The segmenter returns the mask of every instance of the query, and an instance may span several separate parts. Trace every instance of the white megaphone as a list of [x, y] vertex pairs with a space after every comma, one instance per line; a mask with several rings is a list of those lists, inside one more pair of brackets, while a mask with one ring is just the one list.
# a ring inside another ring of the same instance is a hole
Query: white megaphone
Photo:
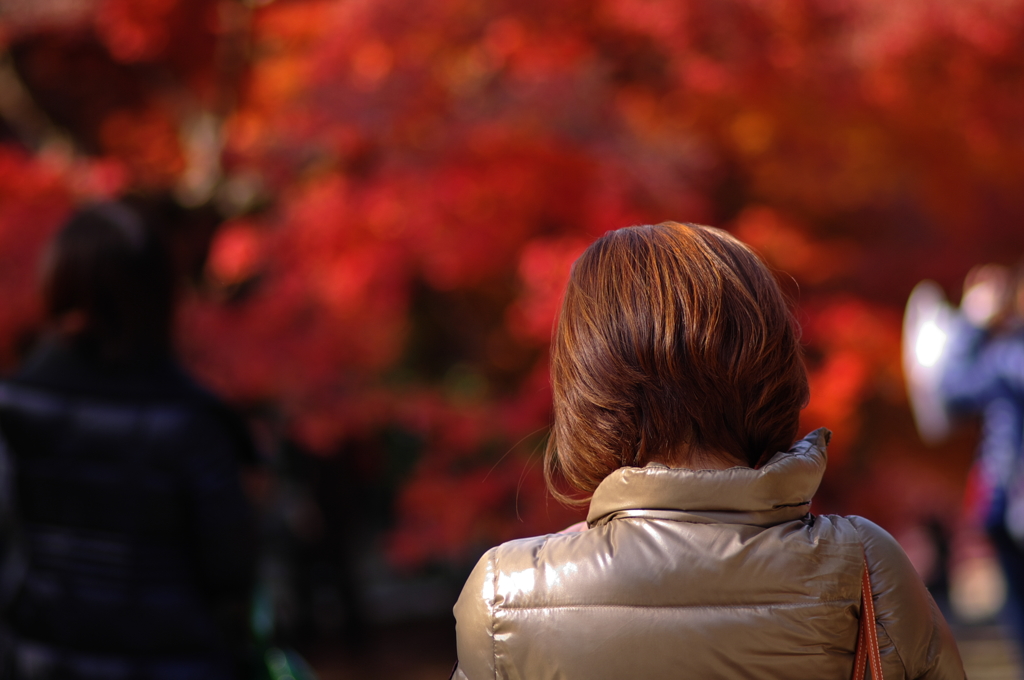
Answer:
[[902, 341], [902, 360], [909, 398], [915, 422], [920, 436], [926, 443], [935, 444], [946, 438], [950, 431], [950, 416], [940, 390], [940, 383], [949, 355], [950, 344], [956, 331], [958, 311], [950, 306], [941, 288], [933, 281], [926, 280], [917, 284], [909, 296], [904, 317]]

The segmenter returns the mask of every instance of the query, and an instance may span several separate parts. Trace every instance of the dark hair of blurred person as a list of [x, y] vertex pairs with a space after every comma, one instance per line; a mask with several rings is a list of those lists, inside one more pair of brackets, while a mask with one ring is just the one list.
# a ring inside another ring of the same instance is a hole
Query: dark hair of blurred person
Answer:
[[15, 374], [0, 383], [0, 492], [6, 500], [4, 569], [0, 574], [0, 676], [38, 680], [184, 678], [223, 680], [238, 677], [247, 644], [246, 615], [255, 561], [250, 509], [241, 488], [239, 463], [254, 456], [245, 425], [217, 398], [197, 384], [177, 363], [171, 345], [175, 280], [162, 243], [139, 212], [122, 202], [94, 205], [71, 216], [42, 259], [43, 289], [50, 331]]
[[169, 351], [174, 301], [174, 281], [166, 251], [158, 236], [145, 226], [140, 215], [133, 209], [121, 203], [105, 203], [82, 211], [73, 216], [53, 241], [43, 260], [43, 293], [48, 317], [58, 333], [85, 353], [108, 364], [126, 366], [164, 358]]

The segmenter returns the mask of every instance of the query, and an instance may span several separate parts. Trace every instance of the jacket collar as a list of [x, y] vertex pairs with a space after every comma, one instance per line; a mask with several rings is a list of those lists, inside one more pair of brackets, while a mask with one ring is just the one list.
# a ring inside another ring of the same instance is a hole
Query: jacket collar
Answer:
[[623, 517], [641, 517], [705, 523], [720, 522], [769, 526], [802, 518], [808, 513], [811, 500], [820, 483], [826, 464], [826, 447], [831, 435], [830, 430], [821, 427], [799, 441], [787, 452], [779, 452], [759, 469], [736, 467], [724, 470], [698, 470], [671, 468], [656, 463], [643, 468], [626, 467], [616, 470], [603, 480], [596, 490], [591, 501], [587, 522], [592, 527]]

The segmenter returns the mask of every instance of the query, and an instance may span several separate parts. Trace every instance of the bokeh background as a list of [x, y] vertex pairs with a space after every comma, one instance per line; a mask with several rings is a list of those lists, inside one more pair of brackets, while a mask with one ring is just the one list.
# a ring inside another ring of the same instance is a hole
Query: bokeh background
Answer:
[[[300, 644], [341, 639], [364, 651], [378, 629], [432, 620], [424, 655], [454, 661], [449, 612], [464, 576], [482, 550], [502, 540], [559, 529], [582, 516], [546, 496], [539, 464], [550, 413], [546, 347], [569, 265], [587, 243], [611, 228], [670, 219], [720, 225], [750, 244], [777, 270], [802, 322], [812, 389], [803, 429], [827, 426], [835, 432], [817, 512], [861, 513], [892, 530], [939, 592], [956, 566], [986, 551], [963, 527], [964, 490], [976, 433], [969, 425], [940, 447], [924, 447], [913, 428], [900, 367], [900, 316], [909, 291], [920, 279], [936, 279], [956, 302], [967, 269], [981, 262], [1016, 263], [1024, 252], [1024, 0], [274, 0], [1, 0], [0, 5], [0, 370], [10, 371], [41, 331], [35, 267], [41, 247], [77, 203], [133, 193], [162, 210], [183, 283], [178, 345], [188, 367], [250, 418], [273, 476], [253, 489], [267, 513], [275, 556], [265, 559], [281, 626]], [[409, 633], [389, 658], [413, 655]]]

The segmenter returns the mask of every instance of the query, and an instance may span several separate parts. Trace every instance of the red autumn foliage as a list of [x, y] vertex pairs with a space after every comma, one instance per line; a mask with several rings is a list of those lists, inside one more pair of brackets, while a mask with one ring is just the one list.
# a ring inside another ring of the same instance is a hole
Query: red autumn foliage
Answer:
[[[588, 242], [609, 228], [668, 219], [719, 224], [749, 242], [778, 270], [804, 325], [813, 396], [803, 418], [807, 428], [828, 425], [836, 431], [822, 503], [827, 508], [866, 508], [891, 525], [925, 514], [912, 492], [881, 502], [865, 489], [887, 473], [909, 487], [927, 477], [950, 503], [971, 453], [961, 443], [927, 452], [911, 430], [898, 362], [900, 312], [908, 291], [920, 278], [937, 278], [953, 295], [966, 269], [981, 261], [1015, 262], [1022, 250], [1024, 150], [1018, 125], [1024, 114], [1024, 0], [884, 4], [866, 0], [697, 1], [297, 0], [243, 4], [225, 0], [77, 0], [87, 11], [55, 13], [42, 1], [12, 4], [0, 31], [31, 108], [1, 105], [0, 190], [0, 361], [13, 366], [19, 342], [39, 323], [32, 298], [32, 269], [42, 244], [76, 200], [124, 189], [177, 191], [184, 202], [213, 201], [230, 216], [211, 241], [203, 281], [181, 313], [181, 350], [192, 367], [228, 398], [272, 410], [297, 440], [320, 455], [338, 455], [347, 440], [373, 440], [394, 427], [416, 436], [416, 459], [400, 482], [390, 554], [400, 564], [464, 558], [480, 547], [509, 537], [554, 529], [578, 516], [547, 501], [538, 467], [549, 411], [545, 348], [570, 262]], [[398, 455], [380, 443], [379, 456]]]

